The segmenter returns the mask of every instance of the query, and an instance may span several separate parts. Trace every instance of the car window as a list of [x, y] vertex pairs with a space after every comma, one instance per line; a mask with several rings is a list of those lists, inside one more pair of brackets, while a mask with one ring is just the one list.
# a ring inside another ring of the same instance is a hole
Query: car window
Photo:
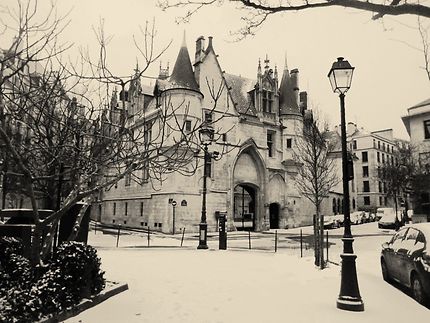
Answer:
[[417, 238], [419, 231], [413, 228], [410, 228], [406, 236], [406, 240], [411, 240], [415, 242], [416, 238]]
[[426, 242], [426, 240], [424, 235], [420, 230], [417, 236], [416, 242], [417, 244], [420, 243], [425, 244]]
[[392, 244], [401, 242], [406, 235], [407, 229], [409, 228], [403, 228], [394, 235], [391, 241]]

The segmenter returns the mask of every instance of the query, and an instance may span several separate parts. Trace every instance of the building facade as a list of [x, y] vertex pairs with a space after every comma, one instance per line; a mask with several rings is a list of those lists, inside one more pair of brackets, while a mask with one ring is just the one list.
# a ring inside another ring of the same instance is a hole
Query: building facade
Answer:
[[[394, 203], [391, 198], [387, 196], [387, 185], [380, 177], [380, 169], [385, 163], [394, 164], [394, 153], [396, 149], [396, 141], [393, 136], [393, 129], [388, 129], [369, 132], [362, 128], [358, 128], [355, 123], [349, 122], [347, 126], [347, 146], [353, 157], [354, 178], [351, 182], [350, 186], [351, 198], [351, 210], [355, 210], [375, 211], [379, 207], [392, 207]], [[340, 127], [334, 131], [339, 133]]]
[[[181, 46], [172, 73], [160, 67], [160, 74], [154, 88], [150, 90], [143, 88], [138, 81], [132, 83], [127, 91], [113, 98], [113, 108], [127, 106], [131, 127], [144, 127], [156, 110], [177, 107], [176, 113], [178, 122], [183, 124], [183, 132], [189, 131], [203, 122], [212, 123], [220, 135], [209, 147], [209, 151], [220, 151], [225, 152], [220, 160], [211, 160], [207, 181], [207, 215], [208, 231], [217, 230], [217, 212], [226, 212], [228, 230], [246, 228], [259, 231], [274, 228], [283, 228], [311, 224], [315, 207], [297, 191], [295, 184], [298, 166], [294, 160], [294, 150], [302, 132], [303, 120], [309, 112], [307, 108], [307, 93], [299, 90], [299, 73], [297, 69], [289, 70], [287, 65], [279, 75], [276, 66], [272, 69], [268, 58], [256, 65], [256, 79], [250, 79], [223, 72], [214, 49], [212, 37], [209, 37], [207, 47], [203, 37], [198, 37], [193, 65], [185, 41]], [[160, 184], [153, 181], [148, 170], [142, 170], [141, 183], [131, 181], [126, 177], [114, 187], [104, 192], [99, 210], [101, 222], [148, 228], [164, 232], [179, 232], [179, 228], [186, 228], [187, 232], [198, 230], [202, 205], [203, 167], [199, 167], [191, 177], [177, 172], [169, 173]], [[331, 213], [332, 207], [329, 198], [323, 207], [325, 214]], [[144, 140], [154, 140], [154, 135], [149, 128]], [[141, 121], [137, 115], [145, 115], [145, 122]]]
[[413, 148], [414, 156], [420, 167], [422, 179], [421, 182], [425, 185], [422, 185], [422, 189], [414, 195], [414, 214], [421, 215], [429, 221], [430, 221], [430, 183], [430, 157], [430, 98], [407, 109], [409, 114], [401, 118], [410, 137], [410, 143]]

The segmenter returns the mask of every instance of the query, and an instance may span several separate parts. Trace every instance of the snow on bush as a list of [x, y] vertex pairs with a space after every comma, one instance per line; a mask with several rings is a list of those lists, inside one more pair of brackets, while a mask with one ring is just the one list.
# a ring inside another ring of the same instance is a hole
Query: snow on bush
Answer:
[[57, 313], [76, 305], [83, 298], [99, 293], [105, 286], [104, 272], [100, 268], [100, 261], [94, 248], [77, 242], [68, 242], [61, 245], [54, 254], [46, 267], [32, 268], [29, 261], [22, 256], [22, 246], [18, 239], [0, 237], [0, 287], [0, 322], [25, 322], [36, 321], [42, 317]]

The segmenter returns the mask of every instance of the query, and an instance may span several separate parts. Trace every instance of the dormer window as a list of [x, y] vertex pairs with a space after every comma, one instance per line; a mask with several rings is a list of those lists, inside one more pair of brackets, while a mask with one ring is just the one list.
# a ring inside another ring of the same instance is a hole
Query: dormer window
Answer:
[[209, 124], [213, 122], [213, 117], [214, 113], [211, 111], [205, 111], [204, 114], [204, 121]]
[[263, 111], [265, 112], [272, 113], [273, 105], [273, 94], [272, 92], [267, 90], [263, 90], [262, 94], [263, 96], [262, 100], [263, 106]]

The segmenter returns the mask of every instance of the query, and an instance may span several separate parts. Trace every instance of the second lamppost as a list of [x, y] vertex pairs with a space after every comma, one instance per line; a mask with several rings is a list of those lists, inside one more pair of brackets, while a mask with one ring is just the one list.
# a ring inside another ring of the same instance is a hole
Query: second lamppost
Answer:
[[207, 177], [208, 173], [208, 167], [210, 163], [211, 156], [208, 150], [208, 146], [212, 143], [214, 135], [214, 130], [211, 128], [203, 125], [199, 132], [200, 141], [204, 148], [204, 158], [203, 179], [202, 202], [201, 218], [199, 226], [199, 244], [197, 249], [208, 249], [207, 242], [207, 233], [206, 210]]
[[351, 232], [350, 212], [349, 189], [349, 176], [348, 169], [347, 146], [345, 114], [345, 94], [349, 89], [351, 85], [354, 68], [340, 56], [337, 61], [333, 63], [332, 67], [328, 75], [333, 91], [339, 94], [341, 115], [341, 132], [342, 154], [342, 162], [344, 214], [344, 234], [342, 239], [343, 243], [343, 252], [341, 255], [341, 282], [340, 293], [337, 302], [337, 308], [352, 311], [364, 311], [364, 305], [360, 295], [356, 269], [356, 256], [353, 251], [353, 238]]

